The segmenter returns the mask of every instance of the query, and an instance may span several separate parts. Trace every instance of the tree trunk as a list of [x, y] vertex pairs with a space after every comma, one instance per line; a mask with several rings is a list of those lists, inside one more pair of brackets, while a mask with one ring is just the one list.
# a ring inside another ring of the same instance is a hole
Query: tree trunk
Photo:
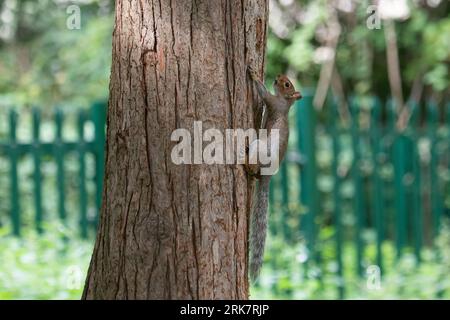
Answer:
[[187, 128], [192, 134], [194, 121], [203, 121], [203, 129], [254, 128], [254, 115], [259, 103], [246, 73], [246, 66], [250, 64], [262, 72], [264, 63], [268, 9], [268, 0], [189, 0], [117, 0], [108, 114], [106, 167], [101, 219], [82, 299], [248, 299], [247, 258], [248, 219], [252, 187], [241, 165], [175, 165], [171, 159], [171, 151], [176, 142], [171, 141], [171, 133], [178, 128]]

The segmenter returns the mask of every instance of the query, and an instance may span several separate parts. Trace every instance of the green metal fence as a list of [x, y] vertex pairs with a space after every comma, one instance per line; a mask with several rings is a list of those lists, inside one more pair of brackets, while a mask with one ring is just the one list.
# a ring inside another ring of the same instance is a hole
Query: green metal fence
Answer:
[[[324, 241], [332, 241], [336, 253], [333, 258], [337, 266], [337, 274], [340, 279], [337, 283], [338, 297], [344, 297], [346, 267], [343, 262], [344, 251], [350, 247], [355, 256], [353, 268], [358, 275], [363, 276], [368, 266], [376, 264], [383, 273], [384, 259], [383, 244], [387, 241], [394, 242], [398, 258], [406, 251], [413, 252], [420, 264], [422, 248], [432, 245], [442, 226], [443, 216], [450, 217], [450, 103], [439, 106], [431, 101], [422, 107], [414, 103], [407, 106], [411, 111], [407, 127], [403, 131], [396, 128], [397, 113], [392, 101], [383, 105], [378, 98], [361, 100], [353, 99], [349, 102], [350, 122], [345, 123], [339, 119], [337, 102], [328, 103], [320, 112], [313, 107], [311, 94], [307, 94], [295, 107], [295, 123], [287, 160], [271, 183], [271, 210], [270, 221], [272, 233], [281, 234], [287, 243], [303, 240], [307, 247], [310, 261], [320, 268], [324, 268], [322, 249]], [[368, 262], [366, 251], [367, 233], [375, 238], [376, 258]], [[320, 239], [320, 230], [327, 226], [333, 226], [333, 236], [327, 240]]]
[[[67, 203], [65, 161], [68, 155], [76, 154], [78, 158], [78, 199], [80, 233], [82, 237], [87, 237], [89, 226], [96, 227], [101, 198], [104, 164], [105, 124], [105, 103], [94, 103], [90, 110], [77, 110], [77, 139], [73, 141], [68, 141], [63, 138], [63, 130], [65, 119], [65, 113], [61, 110], [56, 110], [53, 116], [54, 139], [50, 142], [42, 142], [41, 137], [41, 111], [36, 108], [32, 109], [32, 138], [28, 141], [21, 141], [17, 139], [18, 122], [21, 116], [12, 108], [7, 116], [9, 131], [7, 139], [0, 140], [0, 157], [9, 162], [8, 172], [9, 176], [9, 197], [10, 201], [9, 214], [13, 233], [19, 236], [23, 227], [21, 204], [23, 203], [23, 195], [21, 195], [21, 182], [19, 178], [19, 162], [26, 156], [32, 156], [34, 165], [32, 178], [33, 182], [34, 206], [34, 225], [38, 232], [42, 232], [42, 224], [46, 217], [43, 209], [42, 174], [42, 167], [41, 163], [44, 159], [53, 161], [56, 168], [57, 214], [63, 223], [67, 218], [66, 201]], [[95, 175], [94, 179], [96, 212], [95, 217], [89, 221], [88, 216], [88, 192], [86, 186], [86, 156], [91, 153], [95, 159]], [[86, 140], [85, 127], [86, 123], [92, 123], [94, 128], [93, 139]]]
[[[394, 242], [398, 257], [406, 250], [413, 252], [420, 262], [423, 246], [431, 246], [442, 225], [443, 217], [450, 213], [450, 104], [440, 105], [431, 102], [423, 106], [410, 104], [411, 116], [405, 130], [399, 131], [395, 127], [397, 113], [392, 103], [383, 104], [377, 99], [362, 100], [352, 99], [349, 104], [351, 120], [345, 124], [339, 119], [337, 103], [330, 103], [319, 112], [312, 107], [312, 94], [306, 93], [293, 110], [289, 153], [278, 174], [272, 179], [270, 198], [270, 233], [289, 243], [305, 242], [309, 257], [307, 264], [324, 265], [323, 245], [325, 241], [332, 241], [337, 272], [342, 281], [337, 282], [338, 297], [345, 297], [345, 272], [349, 266], [343, 261], [344, 251], [351, 247], [355, 256], [352, 268], [356, 274], [363, 275], [369, 264], [376, 264], [383, 271], [385, 265], [384, 242]], [[19, 177], [19, 164], [26, 155], [33, 158], [33, 191], [34, 225], [40, 232], [47, 213], [43, 208], [42, 161], [51, 161], [55, 163], [56, 205], [57, 215], [62, 222], [68, 218], [65, 161], [69, 155], [75, 155], [77, 178], [77, 216], [82, 237], [87, 237], [89, 228], [95, 229], [101, 199], [105, 135], [105, 103], [97, 103], [89, 110], [77, 111], [77, 139], [69, 141], [63, 138], [64, 112], [56, 111], [53, 115], [54, 141], [43, 143], [40, 137], [41, 115], [37, 108], [32, 111], [32, 138], [28, 141], [18, 140], [16, 133], [19, 116], [14, 110], [9, 111], [8, 124], [9, 137], [0, 137], [0, 159], [7, 162], [9, 205], [1, 207], [0, 219], [9, 216], [14, 234], [20, 235], [23, 226], [21, 184]], [[375, 237], [375, 261], [367, 261], [367, 235]], [[95, 175], [88, 178], [85, 159], [90, 155], [94, 157]], [[88, 216], [88, 196], [95, 199], [96, 215], [91, 220]], [[331, 225], [333, 232], [331, 238], [324, 240], [320, 230]], [[93, 125], [94, 131], [91, 138], [86, 138], [85, 123]], [[86, 184], [89, 179], [93, 180], [94, 190], [88, 190]]]

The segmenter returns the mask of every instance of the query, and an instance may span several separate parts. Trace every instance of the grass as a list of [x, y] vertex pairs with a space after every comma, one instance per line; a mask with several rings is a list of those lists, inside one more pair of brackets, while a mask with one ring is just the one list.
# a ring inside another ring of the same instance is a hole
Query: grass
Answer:
[[80, 299], [88, 266], [93, 247], [92, 241], [84, 241], [75, 236], [67, 241], [67, 230], [60, 226], [54, 228], [40, 236], [34, 232], [28, 232], [20, 239], [6, 235], [6, 229], [0, 230], [0, 259], [1, 263], [0, 278], [0, 299]]
[[[335, 299], [339, 297], [337, 288], [338, 284], [345, 284], [345, 299], [421, 299], [450, 298], [450, 278], [447, 273], [450, 268], [450, 233], [447, 229], [438, 240], [435, 247], [423, 250], [423, 262], [418, 264], [412, 253], [406, 253], [400, 260], [396, 259], [393, 243], [384, 243], [385, 271], [379, 278], [375, 270], [368, 268], [374, 260], [374, 245], [367, 245], [366, 252], [365, 266], [370, 273], [357, 277], [355, 270], [355, 255], [352, 245], [345, 246], [343, 261], [346, 268], [343, 278], [339, 277], [332, 242], [323, 246], [320, 266], [313, 261], [302, 244], [291, 246], [279, 238], [269, 237], [262, 274], [257, 284], [251, 287], [251, 299]], [[40, 235], [33, 232], [27, 232], [20, 238], [9, 236], [7, 229], [0, 229], [0, 299], [80, 299], [89, 262], [93, 247], [93, 238], [84, 241], [60, 225], [48, 228], [44, 234]]]
[[375, 263], [375, 244], [370, 244], [366, 246], [363, 263], [365, 274], [358, 276], [356, 270], [356, 262], [354, 246], [350, 244], [346, 244], [343, 250], [343, 276], [339, 276], [334, 247], [334, 242], [329, 242], [323, 245], [320, 258], [320, 263], [309, 257], [306, 248], [301, 244], [294, 246], [290, 246], [280, 239], [269, 239], [262, 272], [258, 283], [251, 288], [251, 299], [336, 299], [340, 297], [338, 289], [339, 285], [345, 287], [345, 299], [450, 299], [450, 233], [449, 228], [444, 228], [434, 247], [422, 249], [422, 260], [419, 264], [412, 250], [408, 250], [398, 259], [396, 255], [395, 246], [392, 242], [385, 242], [383, 246], [384, 270], [381, 274]]

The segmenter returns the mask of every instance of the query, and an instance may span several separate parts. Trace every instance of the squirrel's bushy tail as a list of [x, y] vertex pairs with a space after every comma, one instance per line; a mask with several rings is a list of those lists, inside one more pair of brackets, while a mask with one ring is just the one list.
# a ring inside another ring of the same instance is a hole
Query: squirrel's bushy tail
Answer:
[[253, 200], [253, 206], [251, 214], [250, 237], [250, 265], [249, 269], [251, 281], [255, 282], [259, 275], [263, 260], [265, 241], [266, 237], [267, 223], [268, 199], [269, 195], [269, 185], [271, 176], [261, 176], [256, 190], [255, 197]]

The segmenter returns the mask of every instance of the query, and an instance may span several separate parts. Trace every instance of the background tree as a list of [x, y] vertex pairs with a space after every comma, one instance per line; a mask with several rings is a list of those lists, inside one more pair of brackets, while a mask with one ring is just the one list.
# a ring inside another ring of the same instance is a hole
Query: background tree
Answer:
[[246, 73], [246, 65], [250, 63], [262, 69], [264, 61], [268, 4], [266, 0], [244, 1], [132, 1], [118, 0], [116, 4], [116, 16], [114, 34], [108, 117], [106, 173], [100, 226], [83, 296], [86, 299], [178, 299], [246, 299], [248, 295], [247, 264], [247, 221], [251, 189], [241, 165], [174, 165], [170, 159], [171, 150], [175, 143], [170, 141], [171, 132], [178, 128], [186, 128], [192, 131], [194, 121], [203, 121], [203, 129], [249, 128], [253, 126], [252, 112], [253, 100], [252, 91]]
[[[449, 2], [440, 0], [400, 1], [384, 1], [384, 8], [379, 8], [378, 14], [383, 19], [380, 30], [367, 28], [367, 19], [374, 12], [368, 12], [368, 6], [379, 5], [381, 1], [371, 0], [353, 1], [329, 0], [271, 0], [271, 10], [268, 45], [268, 61], [277, 61], [267, 65], [267, 77], [272, 78], [278, 73], [287, 71], [298, 78], [303, 86], [317, 87], [316, 104], [323, 104], [323, 95], [330, 91], [336, 97], [344, 102], [351, 95], [366, 97], [376, 95], [384, 99], [402, 94], [406, 102], [410, 97], [418, 102], [432, 98], [438, 101], [445, 101], [449, 95], [449, 78], [448, 62], [450, 58], [450, 48], [445, 36], [450, 30], [450, 20], [448, 16]], [[390, 86], [389, 72], [400, 73], [401, 79], [395, 80], [394, 91]], [[398, 55], [399, 67], [392, 66], [392, 56]], [[396, 18], [390, 25], [388, 19]], [[403, 7], [405, 12], [396, 12]]]

